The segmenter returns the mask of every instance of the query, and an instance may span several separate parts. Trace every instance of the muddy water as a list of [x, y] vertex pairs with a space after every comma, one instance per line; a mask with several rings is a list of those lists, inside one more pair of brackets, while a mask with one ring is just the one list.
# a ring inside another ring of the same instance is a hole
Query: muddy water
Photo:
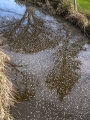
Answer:
[[7, 46], [3, 49], [5, 53], [9, 55], [11, 59], [8, 71], [8, 75], [9, 79], [13, 82], [18, 93], [20, 97], [20, 103], [16, 104], [17, 107], [11, 108], [11, 112], [14, 117], [18, 120], [90, 120], [90, 63], [89, 65], [90, 59], [90, 46], [87, 42], [87, 39], [82, 35], [78, 29], [76, 29], [68, 23], [67, 23], [60, 18], [54, 17], [48, 14], [48, 13], [41, 9], [31, 5], [26, 6], [25, 4], [18, 1], [10, 0], [7, 1], [3, 0], [0, 3], [0, 30], [7, 39]]

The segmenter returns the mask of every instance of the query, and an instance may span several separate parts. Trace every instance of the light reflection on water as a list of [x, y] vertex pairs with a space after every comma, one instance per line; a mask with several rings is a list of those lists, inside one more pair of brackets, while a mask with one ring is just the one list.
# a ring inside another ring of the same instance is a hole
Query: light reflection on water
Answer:
[[[29, 7], [22, 5], [21, 6], [17, 4], [13, 1], [6, 3], [7, 9], [3, 7], [5, 0], [0, 4], [0, 8], [11, 11], [16, 12], [18, 11], [19, 17], [14, 13], [7, 14], [7, 12], [0, 10], [0, 15], [6, 18], [1, 20], [0, 24], [1, 28], [0, 29], [4, 35], [7, 39], [7, 43], [9, 46], [3, 50], [11, 57], [11, 64], [9, 69], [8, 74], [12, 81], [15, 85], [20, 97], [21, 103], [15, 106], [18, 106], [13, 109], [12, 113], [16, 119], [27, 120], [65, 120], [89, 120], [90, 118], [90, 80], [89, 82], [90, 76], [90, 67], [89, 63], [90, 55], [90, 45], [85, 44], [85, 37], [81, 35], [80, 31], [79, 31], [61, 20], [62, 19], [58, 20], [54, 17], [48, 14], [43, 12], [43, 11], [31, 6]], [[7, 20], [8, 17], [12, 18]], [[11, 3], [13, 7], [13, 11], [11, 5]]]
[[[21, 6], [17, 4], [16, 3], [14, 0], [8, 0], [4, 1], [6, 0], [1, 0], [0, 3], [0, 10], [3, 10], [1, 15], [4, 17], [5, 16], [9, 16], [13, 13], [11, 12], [16, 12], [18, 14], [23, 14], [25, 10], [25, 6], [21, 5], [23, 6]], [[16, 17], [14, 16], [12, 15], [12, 17]], [[5, 9], [6, 13], [4, 11]], [[9, 11], [10, 11], [10, 12], [9, 13]]]

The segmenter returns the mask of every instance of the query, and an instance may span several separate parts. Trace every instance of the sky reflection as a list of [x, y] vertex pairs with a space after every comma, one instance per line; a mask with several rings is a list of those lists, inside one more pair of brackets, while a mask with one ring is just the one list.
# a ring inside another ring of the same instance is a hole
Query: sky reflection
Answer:
[[[15, 4], [17, 3], [13, 0], [8, 0], [4, 1], [6, 0], [1, 0], [0, 3], [0, 13], [2, 17], [8, 16], [6, 17], [10, 16], [14, 17], [12, 16], [16, 17], [21, 14], [22, 16], [24, 13], [26, 8], [24, 7], [26, 6]], [[14, 16], [14, 14], [15, 14], [15, 15]]]

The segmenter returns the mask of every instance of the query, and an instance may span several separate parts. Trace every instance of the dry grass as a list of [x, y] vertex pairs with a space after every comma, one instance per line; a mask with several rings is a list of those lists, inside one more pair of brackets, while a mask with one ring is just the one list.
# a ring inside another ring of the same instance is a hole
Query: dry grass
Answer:
[[88, 22], [84, 15], [81, 14], [75, 11], [74, 12], [73, 10], [67, 18], [68, 20], [74, 24], [82, 29], [82, 30], [87, 26]]
[[83, 31], [90, 39], [90, 22], [86, 17], [85, 15], [80, 13], [77, 11], [75, 11], [73, 6], [71, 4], [71, 9], [69, 11], [69, 15], [65, 18], [72, 23], [80, 28], [82, 32]]
[[10, 120], [9, 111], [10, 106], [13, 105], [14, 101], [13, 103], [14, 100], [13, 93], [12, 94], [13, 90], [12, 83], [9, 81], [5, 75], [5, 61], [6, 63], [9, 59], [1, 50], [0, 53], [0, 120]]

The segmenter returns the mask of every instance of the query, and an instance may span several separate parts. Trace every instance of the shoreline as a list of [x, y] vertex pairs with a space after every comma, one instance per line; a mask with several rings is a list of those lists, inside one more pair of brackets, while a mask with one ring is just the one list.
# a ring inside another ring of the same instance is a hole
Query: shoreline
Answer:
[[5, 69], [7, 66], [7, 62], [11, 61], [10, 60], [10, 58], [2, 51], [1, 47], [3, 47], [3, 42], [6, 42], [4, 41], [5, 39], [3, 37], [2, 38], [0, 34], [0, 120], [13, 120], [12, 116], [9, 114], [10, 105], [11, 107], [13, 105], [15, 100], [14, 97], [14, 92], [15, 94], [12, 83], [10, 80], [8, 80], [6, 73], [6, 69]]
[[20, 1], [21, 4], [25, 4], [29, 6], [29, 4], [32, 4], [38, 6], [36, 7], [41, 7], [41, 9], [48, 11], [51, 15], [55, 15], [59, 17], [61, 17], [68, 22], [74, 25], [79, 28], [83, 35], [84, 35], [90, 39], [90, 20], [84, 15], [86, 14], [81, 13], [77, 10], [78, 11], [75, 10], [73, 5], [70, 3], [70, 8], [66, 10], [68, 11], [65, 13], [64, 14], [64, 10], [59, 7], [56, 8], [58, 9], [54, 9], [53, 6], [47, 5], [41, 2], [33, 2], [32, 0], [28, 0], [25, 2], [21, 0], [17, 0]]

